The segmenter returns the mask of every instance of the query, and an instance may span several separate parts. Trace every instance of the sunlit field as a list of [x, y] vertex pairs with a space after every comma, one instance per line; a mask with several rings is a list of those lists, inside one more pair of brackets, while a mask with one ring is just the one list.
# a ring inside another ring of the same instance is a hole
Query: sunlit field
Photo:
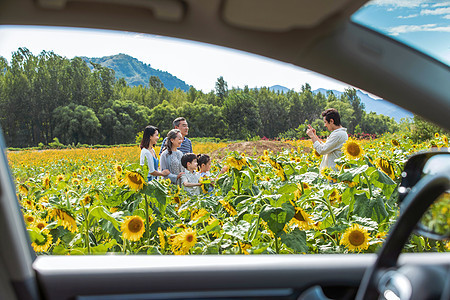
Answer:
[[[138, 164], [140, 150], [138, 146], [97, 149], [74, 149], [8, 152], [7, 156], [16, 182], [17, 194], [34, 250], [39, 254], [102, 254], [107, 253], [130, 254], [237, 254], [370, 253], [378, 249], [398, 215], [397, 190], [403, 165], [410, 154], [433, 147], [444, 151], [448, 145], [448, 137], [436, 135], [432, 142], [414, 143], [406, 136], [387, 135], [375, 140], [349, 140], [343, 147], [344, 156], [338, 161], [339, 171], [335, 172], [328, 168], [319, 173], [320, 156], [312, 149], [310, 141], [285, 141], [294, 148], [278, 153], [267, 151], [258, 156], [247, 153], [230, 152], [222, 159], [213, 159], [212, 177], [202, 179], [203, 195], [190, 197], [182, 190], [164, 180], [146, 182], [147, 169]], [[412, 236], [404, 251], [448, 251], [449, 243], [432, 241], [422, 237]], [[194, 153], [212, 153], [216, 150], [226, 151], [227, 143], [193, 143]], [[219, 176], [218, 171], [225, 166], [228, 171]]]

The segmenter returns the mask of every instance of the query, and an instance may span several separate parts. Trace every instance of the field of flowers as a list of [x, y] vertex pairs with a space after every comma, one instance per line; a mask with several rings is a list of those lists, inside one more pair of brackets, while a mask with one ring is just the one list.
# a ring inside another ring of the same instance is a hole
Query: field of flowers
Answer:
[[[431, 146], [448, 147], [448, 137], [437, 135], [433, 141], [415, 144], [409, 138], [389, 135], [375, 140], [349, 140], [343, 147], [344, 156], [338, 161], [339, 173], [326, 169], [319, 173], [320, 156], [309, 148], [308, 141], [286, 141], [297, 148], [279, 153], [265, 152], [260, 156], [253, 156], [231, 151], [221, 162], [213, 160], [212, 177], [202, 179], [204, 195], [191, 197], [182, 190], [164, 180], [145, 183], [147, 169], [138, 164], [139, 147], [121, 147], [101, 149], [76, 149], [8, 152], [7, 156], [16, 182], [17, 195], [34, 250], [41, 254], [102, 254], [106, 253], [141, 254], [234, 254], [375, 252], [381, 245], [390, 227], [398, 216], [396, 200], [401, 170], [408, 156], [421, 150], [428, 150]], [[448, 244], [413, 236], [406, 247], [406, 251], [448, 251]], [[227, 144], [196, 143], [193, 148], [195, 153], [209, 153]], [[226, 165], [228, 171], [219, 176], [219, 170]]]

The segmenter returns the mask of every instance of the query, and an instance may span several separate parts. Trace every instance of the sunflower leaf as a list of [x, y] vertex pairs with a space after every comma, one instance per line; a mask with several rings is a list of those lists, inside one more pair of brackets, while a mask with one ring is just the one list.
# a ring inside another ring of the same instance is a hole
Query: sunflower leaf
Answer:
[[105, 219], [112, 223], [117, 230], [119, 230], [119, 225], [117, 220], [107, 211], [105, 207], [101, 206], [97, 206], [92, 209], [91, 209], [88, 216], [94, 219], [99, 220]]
[[309, 248], [306, 241], [306, 234], [304, 231], [300, 231], [297, 227], [291, 233], [285, 234], [281, 236], [281, 241], [288, 247], [299, 253], [307, 253], [309, 252]]

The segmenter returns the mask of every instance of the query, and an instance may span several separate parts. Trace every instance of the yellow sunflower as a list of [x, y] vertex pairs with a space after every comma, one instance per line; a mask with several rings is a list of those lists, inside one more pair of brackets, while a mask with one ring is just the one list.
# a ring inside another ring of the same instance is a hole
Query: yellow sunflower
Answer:
[[139, 173], [132, 171], [128, 171], [126, 174], [125, 178], [125, 182], [132, 190], [137, 191], [141, 190], [143, 188], [145, 181], [142, 175]]
[[24, 184], [20, 184], [18, 188], [19, 192], [25, 195], [29, 194], [28, 193], [28, 187]]
[[68, 213], [60, 209], [54, 209], [50, 212], [49, 216], [55, 216], [58, 220], [61, 225], [69, 230], [69, 231], [74, 232], [78, 230], [75, 219]]
[[439, 133], [436, 132], [434, 136], [436, 137], [434, 138], [439, 138], [440, 134], [439, 136]]
[[86, 194], [80, 202], [81, 205], [87, 205], [91, 203], [92, 201], [92, 197], [88, 194]]
[[29, 225], [35, 222], [35, 220], [36, 220], [34, 216], [30, 214], [25, 214], [24, 217], [24, 219], [27, 225]]
[[159, 237], [160, 245], [161, 249], [164, 249], [166, 244], [165, 235], [164, 236], [164, 231], [159, 227], [157, 231], [157, 233]]
[[337, 189], [333, 189], [331, 193], [329, 195], [329, 199], [331, 204], [333, 205], [337, 203], [340, 203], [342, 198], [338, 190]]
[[187, 228], [178, 234], [177, 234], [173, 241], [172, 248], [172, 249], [174, 253], [180, 255], [187, 254], [192, 247], [197, 243], [197, 238], [196, 231], [191, 228]]
[[233, 207], [229, 202], [222, 200], [217, 201], [222, 204], [222, 205], [228, 213], [232, 216], [238, 215], [237, 214], [237, 213], [235, 209]]
[[392, 165], [387, 159], [383, 158], [379, 158], [376, 160], [376, 164], [378, 168], [392, 179], [395, 180], [396, 177], [395, 176], [394, 169]]
[[345, 246], [352, 252], [364, 250], [368, 249], [369, 245], [370, 236], [368, 232], [364, 227], [360, 225], [355, 223], [344, 232], [341, 239], [340, 244]]
[[395, 147], [401, 146], [400, 145], [400, 144], [396, 139], [392, 139], [391, 142]]
[[208, 211], [206, 209], [202, 208], [199, 210], [193, 210], [191, 213], [191, 220], [195, 221], [208, 214]]
[[50, 186], [50, 179], [48, 175], [47, 175], [43, 177], [42, 182], [42, 186], [46, 189], [48, 189]]
[[243, 166], [247, 165], [246, 164], [246, 160], [245, 156], [242, 156], [239, 158], [238, 159], [232, 156], [228, 156], [230, 157], [227, 157], [227, 162], [229, 166], [234, 168], [238, 170], [241, 170]]
[[314, 149], [314, 153], [313, 151], [315, 157], [318, 158], [322, 157], [321, 156], [317, 151], [318, 150]]
[[139, 216], [127, 216], [121, 226], [121, 230], [123, 234], [123, 238], [127, 240], [134, 241], [138, 241], [143, 235], [145, 231], [145, 229], [144, 220]]
[[443, 134], [442, 139], [443, 141], [446, 146], [448, 146], [448, 137], [444, 135]]
[[23, 198], [25, 199], [22, 199], [22, 205], [27, 208], [32, 209], [34, 208], [34, 202], [31, 200], [27, 198]]
[[61, 174], [57, 176], [56, 179], [56, 183], [58, 183], [62, 181], [65, 181], [65, 176]]
[[115, 172], [119, 174], [121, 174], [123, 170], [122, 168], [123, 167], [117, 164], [114, 166], [114, 168]]
[[86, 177], [84, 177], [83, 180], [82, 180], [85, 185], [89, 185], [90, 184], [90, 180]]
[[80, 180], [77, 178], [72, 178], [72, 184], [76, 186], [80, 185]]
[[39, 230], [41, 230], [45, 228], [48, 224], [46, 222], [42, 220], [38, 220], [35, 225]]
[[358, 159], [364, 155], [364, 151], [361, 146], [357, 141], [350, 138], [349, 138], [343, 146], [342, 149], [342, 151], [348, 159]]
[[315, 227], [314, 223], [312, 220], [310, 215], [304, 211], [299, 207], [295, 207], [295, 213], [294, 217], [290, 220], [290, 225], [294, 225], [293, 224], [297, 225], [299, 229], [307, 230], [316, 228]]
[[42, 235], [44, 239], [41, 241], [35, 240], [32, 244], [32, 246], [35, 252], [46, 252], [50, 247], [52, 243], [52, 236], [49, 232], [48, 230], [45, 230], [41, 231], [41, 235]]

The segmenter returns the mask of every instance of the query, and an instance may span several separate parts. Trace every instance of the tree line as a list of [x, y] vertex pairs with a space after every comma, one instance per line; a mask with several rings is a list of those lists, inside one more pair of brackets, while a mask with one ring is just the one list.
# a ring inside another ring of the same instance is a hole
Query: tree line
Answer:
[[167, 90], [159, 78], [154, 76], [150, 77], [149, 86], [130, 87], [123, 78], [116, 80], [113, 70], [91, 62], [93, 70], [79, 57], [68, 59], [52, 52], [44, 51], [35, 56], [27, 48], [19, 48], [13, 55], [10, 63], [0, 56], [0, 122], [8, 147], [27, 147], [51, 143], [55, 137], [64, 144], [102, 144], [109, 145], [135, 142], [136, 135], [148, 124], [158, 126], [164, 136], [172, 127], [171, 121], [180, 115], [186, 117], [190, 125], [189, 137], [215, 137], [235, 140], [252, 138], [257, 136], [271, 138], [292, 138], [305, 136], [306, 123], [312, 123], [318, 131], [325, 130], [320, 114], [325, 108], [336, 107], [342, 116], [342, 124], [352, 133], [380, 134], [394, 131], [399, 127], [393, 118], [364, 111], [364, 106], [354, 89], [349, 88], [338, 98], [331, 92], [326, 95], [321, 93], [313, 94], [309, 84], [302, 85], [300, 93], [292, 90], [285, 93], [273, 91], [266, 87], [250, 89], [246, 86], [242, 89], [233, 88], [229, 89], [223, 77], [218, 78], [213, 92], [205, 93], [192, 87], [186, 92], [179, 89]]

